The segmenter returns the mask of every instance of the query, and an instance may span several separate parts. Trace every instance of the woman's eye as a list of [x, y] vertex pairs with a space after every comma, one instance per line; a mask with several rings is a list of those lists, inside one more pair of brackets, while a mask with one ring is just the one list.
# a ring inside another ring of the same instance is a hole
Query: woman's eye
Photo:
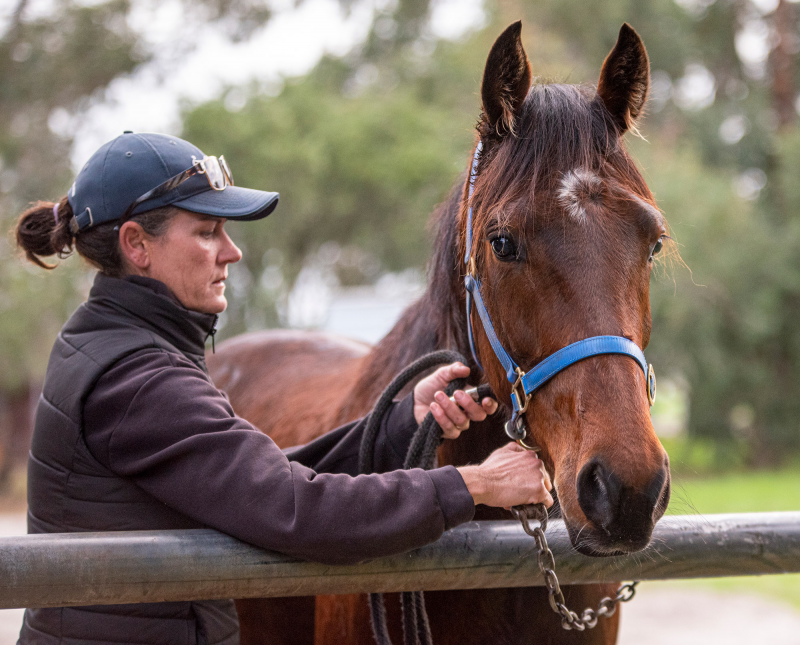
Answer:
[[504, 236], [500, 236], [493, 238], [490, 242], [494, 253], [500, 260], [512, 260], [516, 259], [517, 252], [514, 242], [510, 237]]

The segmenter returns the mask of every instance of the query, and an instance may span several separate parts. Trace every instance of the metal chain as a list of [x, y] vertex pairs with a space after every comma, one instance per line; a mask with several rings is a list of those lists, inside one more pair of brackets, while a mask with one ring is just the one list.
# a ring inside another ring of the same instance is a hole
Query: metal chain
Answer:
[[[638, 581], [621, 585], [614, 596], [601, 599], [597, 609], [587, 608], [579, 615], [567, 607], [555, 571], [554, 555], [548, 546], [544, 532], [547, 526], [547, 511], [543, 504], [512, 507], [513, 516], [520, 521], [525, 532], [536, 540], [538, 565], [544, 579], [549, 595], [549, 603], [554, 612], [561, 616], [562, 626], [565, 630], [583, 631], [594, 628], [601, 616], [609, 617], [614, 614], [620, 602], [628, 602], [634, 597]], [[529, 520], [538, 521], [538, 526], [531, 528]]]

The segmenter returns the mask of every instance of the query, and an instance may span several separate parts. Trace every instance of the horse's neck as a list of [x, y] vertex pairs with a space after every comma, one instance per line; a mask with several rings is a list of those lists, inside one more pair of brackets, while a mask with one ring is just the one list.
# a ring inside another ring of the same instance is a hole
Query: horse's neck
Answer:
[[[422, 355], [441, 349], [451, 349], [459, 352], [471, 363], [471, 358], [467, 336], [462, 266], [458, 241], [458, 215], [463, 186], [463, 182], [453, 190], [449, 199], [434, 216], [439, 229], [429, 269], [428, 289], [419, 300], [407, 309], [393, 328], [375, 347], [367, 357], [360, 377], [347, 398], [346, 409], [341, 410], [339, 421], [344, 422], [362, 415], [369, 411], [388, 383], [407, 366]], [[441, 463], [456, 464], [472, 463], [482, 459], [505, 440], [500, 419], [488, 420], [465, 439], [446, 443], [440, 452]]]

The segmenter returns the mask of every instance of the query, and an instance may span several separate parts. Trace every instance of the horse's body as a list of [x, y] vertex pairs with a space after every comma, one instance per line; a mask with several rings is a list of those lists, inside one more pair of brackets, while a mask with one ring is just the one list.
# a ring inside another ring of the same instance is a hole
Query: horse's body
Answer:
[[[236, 412], [269, 434], [283, 447], [304, 443], [347, 421], [363, 416], [395, 375], [416, 358], [441, 347], [454, 347], [468, 357], [469, 347], [447, 341], [445, 329], [436, 328], [451, 299], [442, 299], [442, 289], [430, 288], [420, 301], [409, 308], [391, 332], [365, 355], [361, 345], [336, 336], [313, 333], [301, 335], [280, 330], [243, 335], [221, 344], [207, 362], [216, 384], [228, 393]], [[616, 642], [618, 615], [601, 621], [593, 632], [565, 632], [550, 608], [544, 587], [464, 591], [430, 592], [424, 594], [435, 644], [542, 645], [575, 643], [605, 645]], [[374, 645], [365, 595], [302, 598], [237, 600], [242, 645]], [[439, 463], [457, 465], [480, 462], [493, 450], [508, 441], [499, 415], [482, 423], [472, 423], [467, 434], [458, 441], [445, 443], [440, 450]], [[564, 587], [567, 602], [573, 607], [597, 606], [598, 600], [616, 591], [616, 584]], [[387, 610], [395, 644], [402, 642], [398, 595], [387, 595]], [[432, 287], [443, 279], [455, 290], [451, 259], [438, 261], [431, 276]], [[475, 519], [508, 519], [510, 515], [502, 510], [480, 507]], [[463, 318], [462, 310], [447, 311], [447, 318]], [[301, 416], [299, 421], [283, 410], [292, 410]]]
[[[624, 25], [617, 46], [605, 62], [596, 97], [568, 85], [530, 85], [530, 69], [520, 42], [518, 22], [503, 33], [490, 53], [482, 88], [484, 111], [478, 130], [483, 146], [475, 189], [474, 268], [500, 340], [521, 365], [530, 367], [566, 344], [597, 334], [623, 335], [644, 348], [649, 338], [649, 272], [665, 226], [646, 187], [619, 140], [639, 113], [647, 93], [648, 64], [643, 45], [633, 30]], [[374, 349], [320, 334], [305, 336], [290, 332], [265, 332], [225, 342], [208, 362], [213, 378], [229, 395], [235, 410], [285, 446], [306, 442], [337, 425], [366, 414], [386, 384], [412, 360], [435, 349], [452, 348], [469, 357], [463, 285], [467, 190], [463, 179], [436, 215], [437, 233], [428, 290]], [[579, 362], [553, 379], [531, 400], [525, 419], [554, 478], [561, 510], [576, 549], [595, 556], [643, 549], [669, 498], [667, 459], [650, 425], [643, 374], [630, 358], [605, 356]], [[435, 644], [615, 643], [618, 615], [583, 633], [562, 631], [559, 618], [550, 610], [545, 588], [428, 592], [426, 599]], [[360, 596], [238, 601], [243, 644], [314, 645], [372, 644], [366, 600]], [[479, 462], [507, 440], [498, 414], [439, 448], [439, 463], [457, 465]], [[510, 401], [511, 388], [475, 315], [477, 352], [485, 371], [473, 364], [473, 381], [487, 379], [501, 401]], [[571, 587], [565, 593], [568, 604], [579, 611], [613, 592], [615, 585]], [[394, 640], [401, 642], [398, 602], [390, 598], [387, 605]], [[475, 519], [507, 518], [505, 511], [480, 507]]]

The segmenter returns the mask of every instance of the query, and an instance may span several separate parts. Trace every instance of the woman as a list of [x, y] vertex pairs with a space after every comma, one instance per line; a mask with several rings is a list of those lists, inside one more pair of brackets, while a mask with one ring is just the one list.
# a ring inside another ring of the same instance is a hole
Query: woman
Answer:
[[[37, 411], [29, 464], [29, 533], [213, 527], [255, 545], [320, 562], [349, 563], [405, 551], [438, 539], [443, 531], [472, 519], [475, 503], [502, 506], [540, 502], [552, 504], [550, 481], [536, 455], [511, 446], [497, 451], [479, 466], [401, 471], [402, 456], [417, 425], [430, 409], [450, 439], [496, 408], [489, 398], [480, 405], [459, 391], [454, 405], [440, 392], [451, 379], [469, 374], [465, 365], [448, 365], [420, 382], [408, 398], [394, 404], [383, 420], [374, 461], [382, 474], [353, 477], [363, 421], [354, 422], [286, 455], [267, 437], [236, 414], [205, 373], [204, 346], [226, 304], [224, 292], [228, 266], [242, 257], [224, 229], [226, 220], [256, 220], [267, 216], [277, 206], [278, 194], [235, 187], [224, 158], [207, 157], [193, 145], [172, 136], [125, 133], [98, 150], [81, 170], [67, 195], [56, 204], [40, 202], [21, 215], [16, 231], [18, 244], [32, 262], [49, 269], [43, 258], [77, 252], [100, 270], [88, 299], [64, 325], [53, 349]], [[238, 625], [233, 601], [200, 601], [27, 610], [19, 643], [238, 643]]]

